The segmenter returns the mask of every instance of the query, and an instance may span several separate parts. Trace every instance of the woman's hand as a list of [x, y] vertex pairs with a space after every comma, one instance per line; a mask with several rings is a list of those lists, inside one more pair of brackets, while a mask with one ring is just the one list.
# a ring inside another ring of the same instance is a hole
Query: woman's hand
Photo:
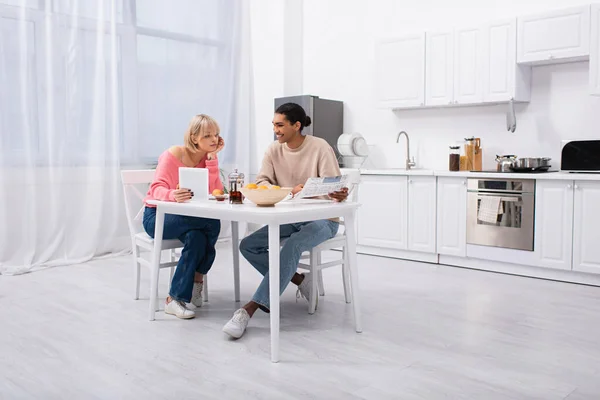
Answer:
[[340, 191], [336, 191], [329, 194], [329, 197], [336, 202], [341, 202], [346, 200], [348, 196], [349, 190], [348, 192], [348, 188], [344, 187]]
[[189, 189], [176, 189], [174, 193], [175, 201], [179, 203], [185, 202], [189, 200], [193, 197], [194, 193]]
[[208, 160], [212, 160], [216, 159], [217, 153], [221, 151], [224, 147], [224, 140], [223, 138], [219, 136], [216, 150], [213, 152], [208, 153], [207, 158]]

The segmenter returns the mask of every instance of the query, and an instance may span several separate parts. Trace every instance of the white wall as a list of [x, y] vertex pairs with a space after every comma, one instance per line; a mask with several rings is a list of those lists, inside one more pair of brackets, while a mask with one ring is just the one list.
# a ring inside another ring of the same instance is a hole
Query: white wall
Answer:
[[274, 98], [279, 97], [303, 94], [303, 28], [303, 0], [251, 0], [251, 36], [254, 80], [253, 85], [255, 106], [254, 115], [255, 140], [251, 140], [251, 146], [250, 175], [256, 174], [259, 169], [265, 149], [273, 142], [272, 123], [274, 107]]
[[[533, 156], [551, 156], [558, 168], [560, 139], [579, 138], [600, 138], [600, 99], [587, 94], [588, 62], [534, 68], [531, 103], [517, 106], [517, 131], [513, 133], [506, 132], [505, 113], [506, 106], [492, 106], [431, 110], [394, 111], [377, 109], [374, 91], [374, 45], [378, 39], [411, 32], [420, 32], [433, 28], [473, 25], [485, 21], [589, 3], [578, 0], [504, 0], [500, 1], [486, 0], [424, 0], [417, 2], [390, 0], [304, 0], [303, 71], [303, 93], [345, 101], [345, 132], [361, 132], [370, 144], [391, 146], [400, 130], [406, 130], [411, 138], [411, 150], [420, 168], [447, 169], [448, 145], [469, 136], [481, 137], [484, 150], [484, 167], [494, 168], [493, 155], [497, 153], [514, 153], [522, 157]], [[405, 149], [397, 148], [400, 159]]]

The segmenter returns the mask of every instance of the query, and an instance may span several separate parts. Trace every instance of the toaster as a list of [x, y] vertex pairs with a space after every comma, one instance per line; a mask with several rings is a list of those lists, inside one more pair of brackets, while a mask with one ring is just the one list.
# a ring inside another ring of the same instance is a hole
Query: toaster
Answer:
[[562, 141], [561, 160], [561, 171], [565, 172], [584, 173], [600, 173], [600, 139], [596, 140], [576, 140]]

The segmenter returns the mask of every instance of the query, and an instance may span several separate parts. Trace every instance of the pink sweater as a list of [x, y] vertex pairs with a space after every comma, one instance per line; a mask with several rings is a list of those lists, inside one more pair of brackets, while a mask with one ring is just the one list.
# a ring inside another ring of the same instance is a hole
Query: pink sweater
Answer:
[[[148, 190], [146, 198], [144, 200], [147, 207], [156, 207], [146, 203], [149, 200], [175, 201], [174, 193], [179, 182], [179, 168], [187, 166], [167, 150], [159, 157], [154, 179]], [[215, 189], [223, 189], [223, 185], [220, 179], [218, 161], [218, 159], [210, 160], [203, 158], [194, 168], [207, 168], [209, 175], [209, 194]]]

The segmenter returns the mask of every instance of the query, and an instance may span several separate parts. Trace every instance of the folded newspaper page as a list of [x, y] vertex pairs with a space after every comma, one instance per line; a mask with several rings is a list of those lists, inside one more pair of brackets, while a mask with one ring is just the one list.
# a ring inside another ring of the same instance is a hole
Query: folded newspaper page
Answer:
[[306, 198], [308, 197], [325, 196], [333, 192], [338, 191], [345, 187], [348, 187], [348, 175], [342, 175], [342, 176], [318, 178], [314, 177], [307, 180], [302, 190], [294, 196], [294, 199]]

